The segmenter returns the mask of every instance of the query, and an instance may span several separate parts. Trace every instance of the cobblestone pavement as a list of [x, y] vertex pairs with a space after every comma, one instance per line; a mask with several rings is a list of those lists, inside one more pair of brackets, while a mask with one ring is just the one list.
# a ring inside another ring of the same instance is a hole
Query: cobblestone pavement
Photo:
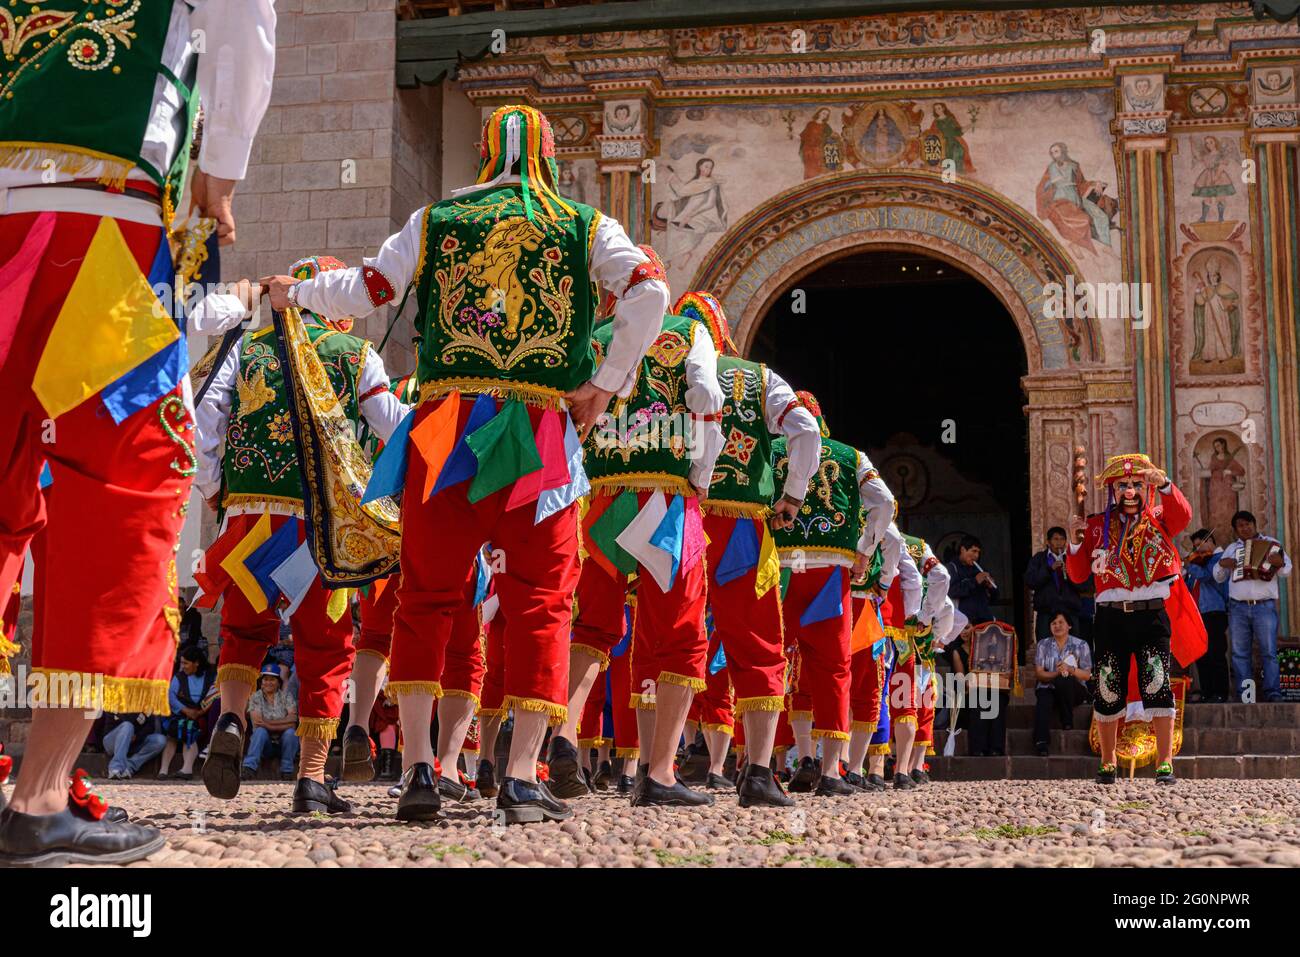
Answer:
[[733, 795], [720, 794], [717, 805], [698, 812], [675, 809], [634, 809], [612, 792], [576, 801], [577, 816], [566, 823], [503, 827], [492, 824], [490, 801], [448, 806], [447, 824], [401, 825], [393, 819], [396, 802], [381, 784], [345, 785], [340, 793], [355, 805], [352, 816], [289, 815], [291, 784], [250, 782], [232, 802], [215, 801], [197, 784], [97, 783], [100, 794], [131, 811], [134, 819], [160, 827], [169, 835], [166, 848], [138, 866], [367, 867], [619, 866], [660, 867], [723, 866], [810, 867], [929, 865], [956, 866], [1206, 866], [1300, 865], [1300, 782], [1293, 780], [1190, 780], [1159, 790], [1149, 778], [1105, 789], [1087, 781], [938, 782], [916, 790], [827, 799], [798, 795], [795, 809], [740, 810]]

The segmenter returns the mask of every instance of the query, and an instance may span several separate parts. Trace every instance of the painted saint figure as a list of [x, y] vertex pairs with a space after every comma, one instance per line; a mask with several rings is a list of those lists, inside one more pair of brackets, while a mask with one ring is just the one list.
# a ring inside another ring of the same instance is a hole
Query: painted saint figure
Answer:
[[701, 247], [710, 233], [722, 233], [728, 228], [728, 219], [721, 192], [721, 181], [713, 176], [715, 164], [712, 158], [702, 157], [696, 162], [693, 178], [683, 182], [674, 171], [668, 181], [674, 198], [670, 200], [671, 214], [666, 218], [670, 232], [667, 257], [669, 265], [682, 263]]
[[824, 107], [817, 110], [813, 118], [804, 128], [800, 135], [800, 152], [803, 163], [805, 179], [840, 170], [843, 165], [843, 151], [841, 136], [834, 131], [830, 124], [830, 110]]
[[1104, 194], [1107, 183], [1086, 180], [1077, 161], [1070, 158], [1065, 142], [1055, 142], [1049, 149], [1051, 159], [1038, 184], [1036, 195], [1038, 217], [1052, 223], [1068, 242], [1086, 252], [1092, 252], [1094, 240], [1108, 250], [1111, 246], [1111, 219], [1117, 210], [1117, 200]]
[[1192, 195], [1201, 199], [1201, 214], [1197, 222], [1208, 222], [1211, 201], [1215, 202], [1219, 222], [1224, 221], [1225, 205], [1224, 197], [1235, 195], [1235, 188], [1227, 168], [1236, 158], [1235, 144], [1230, 140], [1222, 140], [1214, 136], [1205, 136], [1200, 146], [1193, 142], [1193, 151], [1202, 169], [1195, 181]]
[[964, 138], [964, 130], [944, 103], [940, 102], [933, 105], [933, 123], [927, 133], [936, 133], [941, 137], [943, 158], [954, 162], [954, 173], [963, 174], [976, 172], [971, 156], [970, 149]]
[[1242, 371], [1224, 369], [1214, 370], [1204, 369], [1207, 364], [1223, 364], [1241, 357], [1241, 328], [1238, 292], [1223, 280], [1220, 262], [1216, 257], [1207, 261], [1204, 277], [1199, 271], [1193, 273], [1196, 283], [1193, 304], [1194, 349], [1191, 359], [1192, 363], [1202, 363], [1201, 369], [1192, 371]]

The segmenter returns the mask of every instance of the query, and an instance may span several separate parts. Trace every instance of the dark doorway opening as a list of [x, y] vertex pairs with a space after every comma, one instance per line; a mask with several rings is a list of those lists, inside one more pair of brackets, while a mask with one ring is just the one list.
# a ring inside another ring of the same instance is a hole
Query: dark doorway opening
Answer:
[[1021, 379], [1027, 372], [1027, 359], [1018, 330], [1004, 306], [986, 286], [951, 263], [910, 251], [863, 251], [829, 262], [790, 285], [771, 305], [753, 340], [749, 357], [770, 364], [796, 388], [812, 391], [820, 401], [833, 437], [866, 451], [900, 501], [900, 528], [926, 539], [941, 560], [952, 558], [956, 540], [968, 532], [981, 538], [984, 553], [980, 563], [1000, 586], [994, 615], [1017, 626], [1022, 650], [1033, 637], [1027, 630], [1022, 574], [1031, 555], [1027, 428]]

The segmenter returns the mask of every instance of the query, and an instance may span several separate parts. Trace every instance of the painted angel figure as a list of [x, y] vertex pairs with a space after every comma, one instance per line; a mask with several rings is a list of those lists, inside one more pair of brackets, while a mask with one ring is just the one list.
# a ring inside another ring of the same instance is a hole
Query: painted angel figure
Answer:
[[1216, 205], [1219, 223], [1224, 220], [1225, 208], [1225, 197], [1235, 195], [1235, 189], [1229, 169], [1239, 167], [1240, 155], [1236, 140], [1232, 138], [1206, 135], [1199, 142], [1192, 140], [1192, 151], [1201, 170], [1194, 183], [1193, 196], [1201, 199], [1201, 214], [1197, 222], [1208, 222], [1211, 202]]
[[713, 233], [723, 233], [728, 227], [728, 219], [721, 191], [722, 181], [713, 175], [715, 163], [710, 157], [702, 157], [696, 162], [693, 176], [687, 180], [682, 180], [671, 166], [668, 184], [673, 198], [667, 203], [670, 213], [666, 218], [669, 231], [668, 255], [664, 258], [671, 264], [680, 264], [692, 256]]

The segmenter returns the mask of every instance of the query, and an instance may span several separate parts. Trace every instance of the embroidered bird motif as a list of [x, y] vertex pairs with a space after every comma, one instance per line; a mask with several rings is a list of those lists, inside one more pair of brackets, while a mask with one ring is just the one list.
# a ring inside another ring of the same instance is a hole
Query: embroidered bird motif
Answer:
[[1153, 656], [1148, 659], [1148, 678], [1144, 691], [1149, 695], [1156, 694], [1165, 684], [1165, 672], [1162, 660]]
[[1114, 672], [1110, 665], [1103, 665], [1098, 672], [1098, 690], [1104, 700], [1109, 704], [1113, 704], [1119, 700], [1119, 696], [1114, 687]]
[[276, 391], [265, 383], [265, 370], [260, 367], [251, 379], [246, 378], [241, 370], [236, 380], [236, 384], [239, 406], [237, 418], [241, 419], [255, 412], [276, 399]]

